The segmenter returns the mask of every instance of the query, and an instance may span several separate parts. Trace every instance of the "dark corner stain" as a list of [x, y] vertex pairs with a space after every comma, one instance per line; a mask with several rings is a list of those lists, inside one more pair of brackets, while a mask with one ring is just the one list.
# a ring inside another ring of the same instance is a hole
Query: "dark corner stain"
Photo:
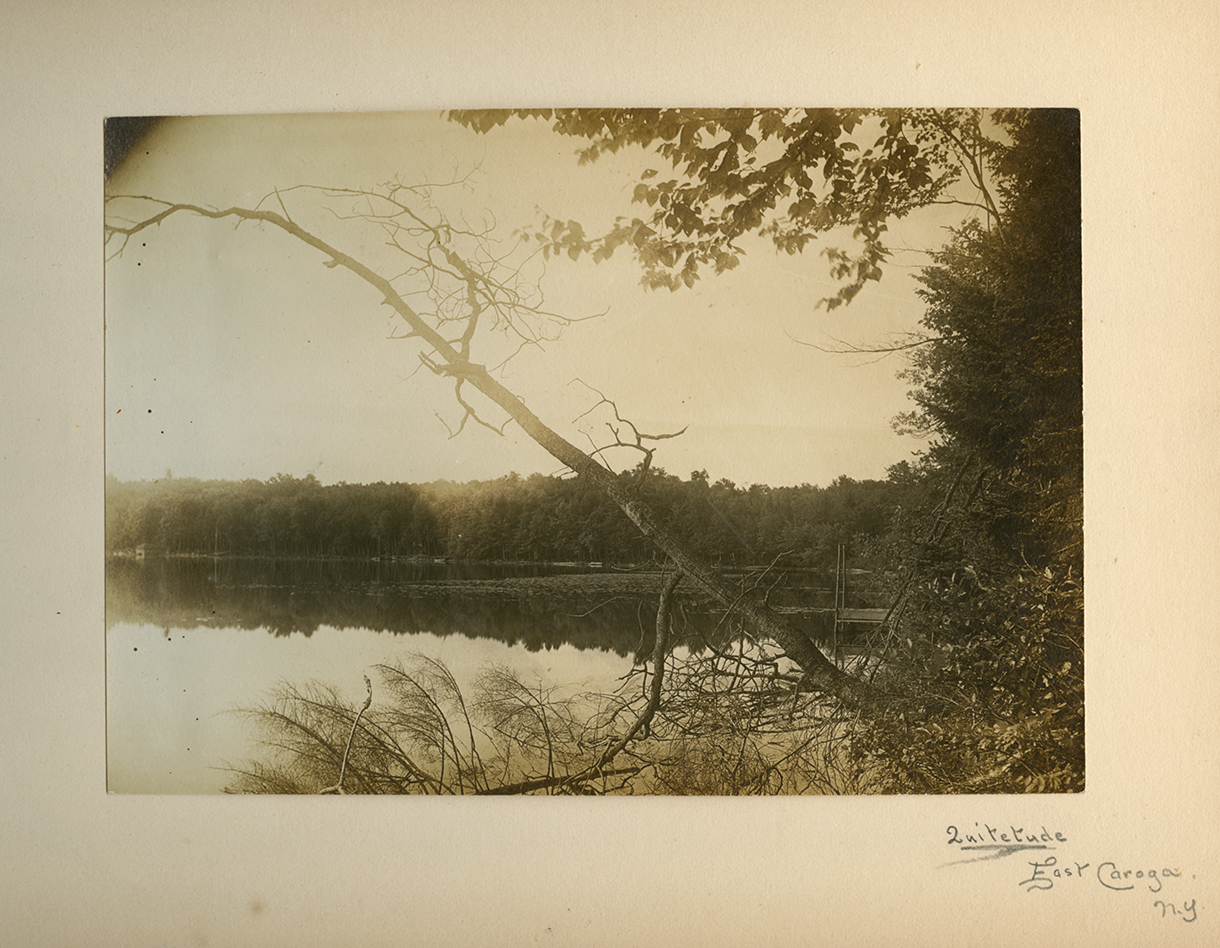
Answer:
[[164, 120], [165, 116], [138, 116], [136, 117], [117, 117], [107, 118], [104, 123], [104, 161], [105, 177], [108, 181], [115, 170], [119, 168], [126, 157], [152, 129]]

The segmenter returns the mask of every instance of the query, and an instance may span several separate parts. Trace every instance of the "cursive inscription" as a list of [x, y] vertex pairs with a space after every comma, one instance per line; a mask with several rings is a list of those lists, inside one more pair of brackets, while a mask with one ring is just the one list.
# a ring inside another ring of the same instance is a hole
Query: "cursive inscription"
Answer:
[[1056, 880], [1067, 879], [1079, 879], [1083, 877], [1090, 864], [1073, 863], [1060, 866], [1055, 856], [1049, 856], [1043, 861], [1036, 861], [1029, 864], [1034, 868], [1029, 878], [1022, 880], [1019, 885], [1029, 891], [1045, 891], [1053, 888]]
[[1102, 898], [1113, 898], [1112, 893], [1130, 893], [1138, 897], [1136, 901], [1146, 906], [1147, 893], [1158, 897], [1150, 905], [1161, 918], [1191, 923], [1198, 918], [1198, 904], [1190, 890], [1196, 877], [1178, 866], [1159, 861], [1086, 860], [1053, 851], [1067, 847], [1070, 838], [1061, 830], [1043, 825], [975, 822], [970, 824], [953, 824], [945, 827], [944, 845], [960, 857], [942, 864], [942, 868], [1002, 859], [1022, 852], [1033, 856], [1016, 884], [1025, 892], [1046, 892], [1056, 889], [1088, 890], [1106, 894]]
[[1195, 899], [1192, 899], [1188, 902], [1183, 902], [1180, 913], [1176, 904], [1157, 900], [1153, 903], [1154, 908], [1159, 906], [1161, 910], [1161, 917], [1176, 917], [1187, 923], [1195, 921], [1197, 916]]
[[993, 825], [977, 822], [968, 826], [948, 825], [945, 830], [947, 837], [946, 844], [952, 849], [968, 857], [949, 861], [945, 865], [996, 860], [1019, 853], [1032, 850], [1049, 850], [1069, 841], [1061, 831], [1050, 832], [1044, 824], [1034, 828], [1015, 824]]
[[1163, 880], [1171, 878], [1180, 878], [1182, 872], [1167, 868], [1133, 869], [1119, 868], [1114, 862], [1103, 862], [1098, 866], [1097, 875], [1098, 881], [1104, 886], [1116, 891], [1126, 891], [1145, 884], [1151, 892], [1161, 892], [1163, 885]]
[[1053, 843], [1067, 843], [1068, 839], [1060, 832], [1050, 833], [1044, 825], [1030, 831], [1024, 826], [1019, 827], [1012, 825], [993, 827], [986, 823], [980, 824], [976, 822], [972, 828], [964, 832], [954, 825], [950, 825], [945, 829], [948, 836], [947, 844], [965, 849], [976, 849], [981, 846], [1006, 845], [1021, 845], [1044, 848]]
[[[1027, 892], [1044, 892], [1055, 888], [1057, 884], [1091, 886], [1090, 879], [1103, 889], [1113, 892], [1147, 892], [1158, 893], [1184, 877], [1181, 868], [1157, 867], [1127, 867], [1109, 860], [1098, 863], [1094, 869], [1091, 863], [1073, 860], [1060, 863], [1056, 856], [1049, 857], [1029, 863], [1032, 871], [1017, 884]], [[1185, 922], [1193, 922], [1197, 917], [1196, 900], [1192, 898], [1179, 902], [1169, 902], [1158, 899], [1152, 903], [1154, 909], [1159, 909], [1162, 918], [1176, 918]]]

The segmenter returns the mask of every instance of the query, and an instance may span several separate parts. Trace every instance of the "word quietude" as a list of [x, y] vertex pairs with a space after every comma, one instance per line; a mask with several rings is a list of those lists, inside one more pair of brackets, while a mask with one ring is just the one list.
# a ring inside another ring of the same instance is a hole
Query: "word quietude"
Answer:
[[1031, 846], [1039, 844], [1067, 843], [1068, 839], [1060, 832], [1050, 833], [1043, 825], [1034, 830], [1028, 830], [1023, 826], [994, 827], [976, 822], [972, 831], [963, 831], [953, 825], [947, 826], [948, 844], [969, 848], [980, 845], [1003, 844], [1025, 844]]

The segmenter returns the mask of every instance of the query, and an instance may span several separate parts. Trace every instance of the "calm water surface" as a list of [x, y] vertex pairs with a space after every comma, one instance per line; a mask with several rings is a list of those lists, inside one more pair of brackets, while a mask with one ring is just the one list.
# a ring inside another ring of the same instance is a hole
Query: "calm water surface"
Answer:
[[[579, 568], [322, 561], [152, 559], [115, 559], [107, 564], [107, 729], [108, 789], [127, 793], [215, 793], [231, 781], [225, 763], [239, 764], [260, 755], [245, 720], [233, 711], [260, 703], [278, 683], [315, 681], [336, 687], [357, 704], [365, 698], [364, 674], [379, 683], [370, 666], [397, 661], [414, 651], [445, 662], [466, 690], [484, 666], [509, 665], [526, 681], [583, 691], [610, 691], [629, 668], [646, 629], [650, 641], [660, 575]], [[830, 604], [826, 578], [806, 576], [793, 583], [786, 600], [806, 608]], [[719, 616], [708, 604], [690, 596], [680, 602], [686, 627], [714, 635]], [[824, 639], [824, 618], [812, 613], [801, 618], [812, 637]]]

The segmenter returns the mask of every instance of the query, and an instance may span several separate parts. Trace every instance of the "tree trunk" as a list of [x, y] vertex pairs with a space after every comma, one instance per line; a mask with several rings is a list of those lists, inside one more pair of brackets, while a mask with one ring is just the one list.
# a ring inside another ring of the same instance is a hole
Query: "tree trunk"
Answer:
[[[808, 676], [808, 685], [816, 690], [834, 695], [854, 705], [869, 705], [874, 699], [873, 692], [865, 683], [843, 672], [825, 657], [812, 641], [753, 594], [740, 592], [712, 569], [693, 555], [679, 539], [657, 522], [650, 509], [611, 472], [544, 424], [507, 389], [494, 379], [481, 367], [466, 363], [462, 376], [508, 413], [534, 441], [580, 476], [595, 484], [612, 499], [645, 536], [670, 557], [678, 569], [727, 608], [739, 614], [756, 633], [774, 639]], [[442, 355], [448, 357], [449, 353], [438, 347]]]

